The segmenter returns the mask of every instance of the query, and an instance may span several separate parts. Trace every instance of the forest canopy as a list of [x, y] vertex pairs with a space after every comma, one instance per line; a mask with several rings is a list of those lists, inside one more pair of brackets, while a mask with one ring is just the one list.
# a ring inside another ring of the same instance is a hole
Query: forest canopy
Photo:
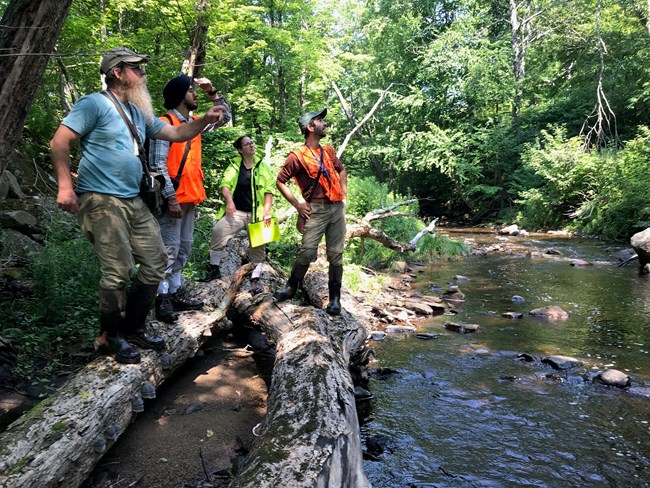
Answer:
[[[31, 106], [19, 145], [20, 155], [9, 163], [8, 170], [26, 160], [50, 175], [48, 142], [59, 122], [79, 97], [102, 88], [98, 69], [101, 52], [121, 44], [153, 57], [147, 67], [148, 85], [159, 114], [164, 113], [161, 92], [166, 81], [180, 72], [208, 77], [232, 104], [234, 128], [205, 138], [205, 170], [216, 179], [231, 152], [228, 143], [234, 134], [249, 132], [262, 144], [272, 137], [272, 158], [282, 161], [288, 147], [301, 139], [295, 122], [300, 112], [328, 106], [331, 142], [338, 148], [346, 141], [342, 158], [351, 176], [373, 178], [399, 194], [421, 198], [422, 214], [472, 222], [515, 222], [534, 230], [563, 227], [622, 239], [650, 225], [650, 197], [644, 187], [650, 142], [647, 126], [650, 89], [650, 26], [648, 3], [640, 0], [559, 2], [547, 0], [367, 0], [277, 1], [139, 0], [74, 0]], [[346, 136], [372, 111], [367, 121], [347, 141]], [[0, 0], [0, 14], [4, 14], [10, 2]], [[13, 51], [0, 55], [18, 57]], [[205, 98], [199, 112], [208, 106]]]

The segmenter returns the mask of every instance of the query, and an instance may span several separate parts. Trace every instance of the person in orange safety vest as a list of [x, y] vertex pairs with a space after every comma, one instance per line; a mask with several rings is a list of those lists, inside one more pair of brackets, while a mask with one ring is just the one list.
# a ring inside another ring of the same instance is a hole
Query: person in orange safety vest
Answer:
[[[189, 296], [181, 285], [181, 273], [191, 253], [192, 247], [196, 206], [206, 198], [203, 182], [204, 177], [202, 169], [201, 152], [201, 133], [189, 141], [171, 144], [161, 140], [153, 140], [150, 147], [149, 160], [152, 172], [163, 173], [166, 183], [162, 193], [167, 202], [167, 208], [158, 219], [168, 261], [164, 279], [160, 282], [155, 303], [155, 315], [158, 320], [173, 324], [178, 318], [176, 312], [203, 308], [203, 302]], [[195, 86], [201, 88], [212, 101], [214, 105], [223, 105], [225, 110], [221, 125], [225, 124], [231, 119], [230, 110], [224, 98], [217, 93], [209, 79], [201, 78], [193, 81], [189, 76], [181, 75], [168, 81], [163, 89], [164, 105], [170, 111], [159, 119], [173, 126], [179, 126], [195, 119], [191, 112], [197, 108], [198, 95]], [[213, 124], [205, 128], [202, 134], [215, 129], [219, 125]]]
[[[345, 200], [347, 192], [347, 175], [332, 146], [322, 146], [319, 141], [325, 137], [327, 108], [318, 111], [308, 112], [300, 116], [298, 123], [301, 131], [305, 137], [305, 144], [291, 151], [276, 179], [276, 184], [280, 192], [298, 211], [298, 230], [303, 234], [300, 248], [285, 288], [275, 292], [273, 296], [278, 301], [284, 301], [294, 296], [310, 265], [317, 257], [317, 248], [324, 234], [326, 241], [326, 253], [329, 265], [329, 303], [325, 311], [331, 315], [339, 315], [341, 311], [340, 297], [343, 272], [343, 255], [346, 231], [345, 208]], [[286, 184], [293, 178], [301, 191], [304, 201], [298, 201]]]

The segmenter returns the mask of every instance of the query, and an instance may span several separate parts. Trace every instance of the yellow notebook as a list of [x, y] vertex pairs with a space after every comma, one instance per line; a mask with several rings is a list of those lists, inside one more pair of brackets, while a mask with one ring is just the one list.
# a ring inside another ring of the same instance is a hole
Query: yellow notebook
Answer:
[[251, 247], [257, 247], [270, 242], [278, 241], [281, 237], [277, 218], [272, 217], [270, 226], [265, 226], [264, 220], [254, 223], [248, 224], [248, 232]]

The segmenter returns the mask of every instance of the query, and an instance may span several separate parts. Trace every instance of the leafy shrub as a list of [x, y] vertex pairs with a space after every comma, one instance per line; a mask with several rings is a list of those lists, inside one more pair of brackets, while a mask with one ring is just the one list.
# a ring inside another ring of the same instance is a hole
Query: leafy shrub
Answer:
[[18, 351], [18, 364], [14, 371], [17, 375], [28, 379], [39, 375], [47, 376], [70, 366], [72, 360], [70, 354], [91, 347], [98, 330], [98, 303], [97, 290], [100, 277], [99, 265], [91, 244], [81, 236], [76, 221], [63, 215], [54, 219], [47, 230], [46, 245], [42, 252], [34, 255], [27, 272], [32, 281], [34, 293], [33, 298], [0, 303], [0, 312], [3, 318], [0, 328], [0, 334], [10, 340]]

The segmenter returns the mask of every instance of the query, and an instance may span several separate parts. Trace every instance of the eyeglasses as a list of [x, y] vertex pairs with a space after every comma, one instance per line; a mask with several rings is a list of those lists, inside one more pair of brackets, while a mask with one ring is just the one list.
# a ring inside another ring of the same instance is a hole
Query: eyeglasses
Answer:
[[242, 144], [242, 147], [254, 147], [255, 145], [255, 143], [251, 141], [251, 142], [246, 143]]
[[124, 67], [127, 68], [131, 69], [132, 71], [137, 72], [145, 73], [145, 68], [144, 66], [140, 64], [128, 63], [123, 63]]

